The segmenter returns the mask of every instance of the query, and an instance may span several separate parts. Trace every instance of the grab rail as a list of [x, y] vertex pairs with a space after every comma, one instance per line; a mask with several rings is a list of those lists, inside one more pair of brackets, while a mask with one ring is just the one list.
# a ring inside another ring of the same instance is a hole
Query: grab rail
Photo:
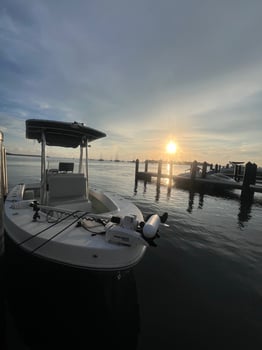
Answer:
[[3, 138], [3, 134], [0, 130], [0, 257], [2, 257], [4, 253], [4, 237], [3, 216], [3, 210], [4, 198], [6, 197], [8, 188], [7, 181], [7, 176], [6, 157], [6, 153], [5, 148], [3, 144], [4, 136]]
[[3, 133], [0, 130], [0, 197], [3, 198], [7, 195], [8, 190], [7, 171], [6, 155], [6, 151], [3, 143], [4, 139]]

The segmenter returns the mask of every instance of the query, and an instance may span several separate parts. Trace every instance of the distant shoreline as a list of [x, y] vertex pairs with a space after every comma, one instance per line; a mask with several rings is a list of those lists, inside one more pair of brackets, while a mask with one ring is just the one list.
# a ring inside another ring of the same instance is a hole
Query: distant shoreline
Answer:
[[14, 153], [6, 152], [6, 155], [16, 156], [20, 156], [33, 157], [41, 157], [41, 155], [37, 155], [27, 154], [22, 154]]

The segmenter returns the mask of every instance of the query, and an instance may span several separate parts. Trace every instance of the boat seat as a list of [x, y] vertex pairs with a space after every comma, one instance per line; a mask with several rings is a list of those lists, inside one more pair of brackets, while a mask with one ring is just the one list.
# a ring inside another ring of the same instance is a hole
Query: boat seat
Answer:
[[58, 202], [62, 203], [67, 201], [78, 200], [83, 200], [87, 198], [86, 181], [84, 174], [62, 173], [55, 174], [49, 174], [47, 178], [48, 200], [49, 205], [55, 203], [53, 202]]

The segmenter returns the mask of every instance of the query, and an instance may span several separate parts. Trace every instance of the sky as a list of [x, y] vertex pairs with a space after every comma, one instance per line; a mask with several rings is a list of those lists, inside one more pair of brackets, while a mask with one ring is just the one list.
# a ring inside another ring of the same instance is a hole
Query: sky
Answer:
[[[226, 164], [230, 161], [250, 161], [262, 166], [262, 0], [61, 0], [1, 0], [0, 9], [0, 129], [4, 134], [4, 141], [7, 152], [36, 154], [40, 152], [40, 145], [35, 141], [25, 139], [25, 120], [33, 118], [57, 120], [70, 122], [77, 121], [106, 133], [108, 137], [92, 142], [89, 157], [96, 158], [127, 160], [140, 159], [173, 159], [179, 161], [206, 161], [212, 163]], [[171, 140], [177, 144], [176, 154], [167, 154], [166, 144]], [[63, 149], [49, 148], [48, 154], [62, 154]]]

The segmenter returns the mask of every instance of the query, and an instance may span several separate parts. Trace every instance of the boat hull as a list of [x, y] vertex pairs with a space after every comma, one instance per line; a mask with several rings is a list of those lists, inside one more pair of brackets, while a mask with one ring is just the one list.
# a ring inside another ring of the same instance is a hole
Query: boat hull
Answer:
[[6, 276], [7, 304], [12, 317], [25, 344], [32, 348], [38, 348], [41, 341], [41, 348], [51, 349], [70, 349], [88, 347], [92, 341], [97, 345], [113, 345], [119, 339], [118, 334], [123, 334], [136, 344], [139, 324], [139, 312], [135, 279], [132, 269], [119, 272], [113, 271], [93, 271], [55, 263], [29, 254], [20, 248], [6, 234], [6, 251], [7, 267]]
[[37, 274], [37, 279], [45, 279], [49, 282], [56, 279], [58, 275], [71, 276], [78, 275], [84, 277], [102, 276], [100, 277], [108, 276], [119, 279], [121, 278], [133, 270], [133, 266], [127, 266], [121, 269], [93, 269], [89, 267], [80, 266], [78, 265], [68, 264], [64, 262], [56, 260], [51, 260], [37, 255], [33, 255], [24, 249], [18, 246], [5, 231], [4, 233], [5, 247], [4, 262], [6, 269], [6, 276], [9, 284], [15, 283], [19, 285], [18, 280], [22, 283], [29, 280], [33, 283], [34, 278]]
[[[101, 207], [110, 207], [111, 211], [104, 213], [88, 213], [84, 211], [78, 212], [74, 214], [67, 212], [68, 206], [65, 210], [66, 215], [55, 222], [49, 222], [49, 212], [43, 212], [39, 211], [39, 218], [33, 220], [34, 212], [27, 201], [20, 201], [14, 202], [9, 200], [14, 198], [12, 192], [5, 202], [4, 221], [6, 239], [9, 241], [9, 245], [14, 246], [23, 253], [27, 254], [34, 258], [44, 260], [54, 265], [57, 264], [80, 269], [84, 269], [100, 271], [117, 271], [130, 269], [140, 261], [145, 253], [146, 249], [146, 244], [134, 244], [130, 246], [112, 243], [106, 239], [105, 226], [93, 218], [109, 221], [112, 216], [124, 217], [127, 215], [135, 216], [139, 222], [144, 220], [141, 212], [135, 205], [121, 197], [114, 194], [108, 194], [93, 190], [92, 196], [103, 204]], [[85, 229], [80, 223], [83, 218], [87, 218], [91, 228]], [[7, 254], [9, 254], [10, 249], [7, 249]], [[87, 202], [89, 210], [91, 206]]]
[[196, 188], [204, 188], [212, 190], [218, 190], [218, 191], [234, 189], [239, 188], [241, 188], [241, 185], [231, 178], [226, 176], [224, 176], [221, 174], [217, 174], [207, 175], [207, 176], [203, 178], [200, 176], [196, 176], [195, 178], [191, 178], [191, 176], [187, 174], [182, 174], [180, 175], [174, 176], [175, 185], [179, 187]]

